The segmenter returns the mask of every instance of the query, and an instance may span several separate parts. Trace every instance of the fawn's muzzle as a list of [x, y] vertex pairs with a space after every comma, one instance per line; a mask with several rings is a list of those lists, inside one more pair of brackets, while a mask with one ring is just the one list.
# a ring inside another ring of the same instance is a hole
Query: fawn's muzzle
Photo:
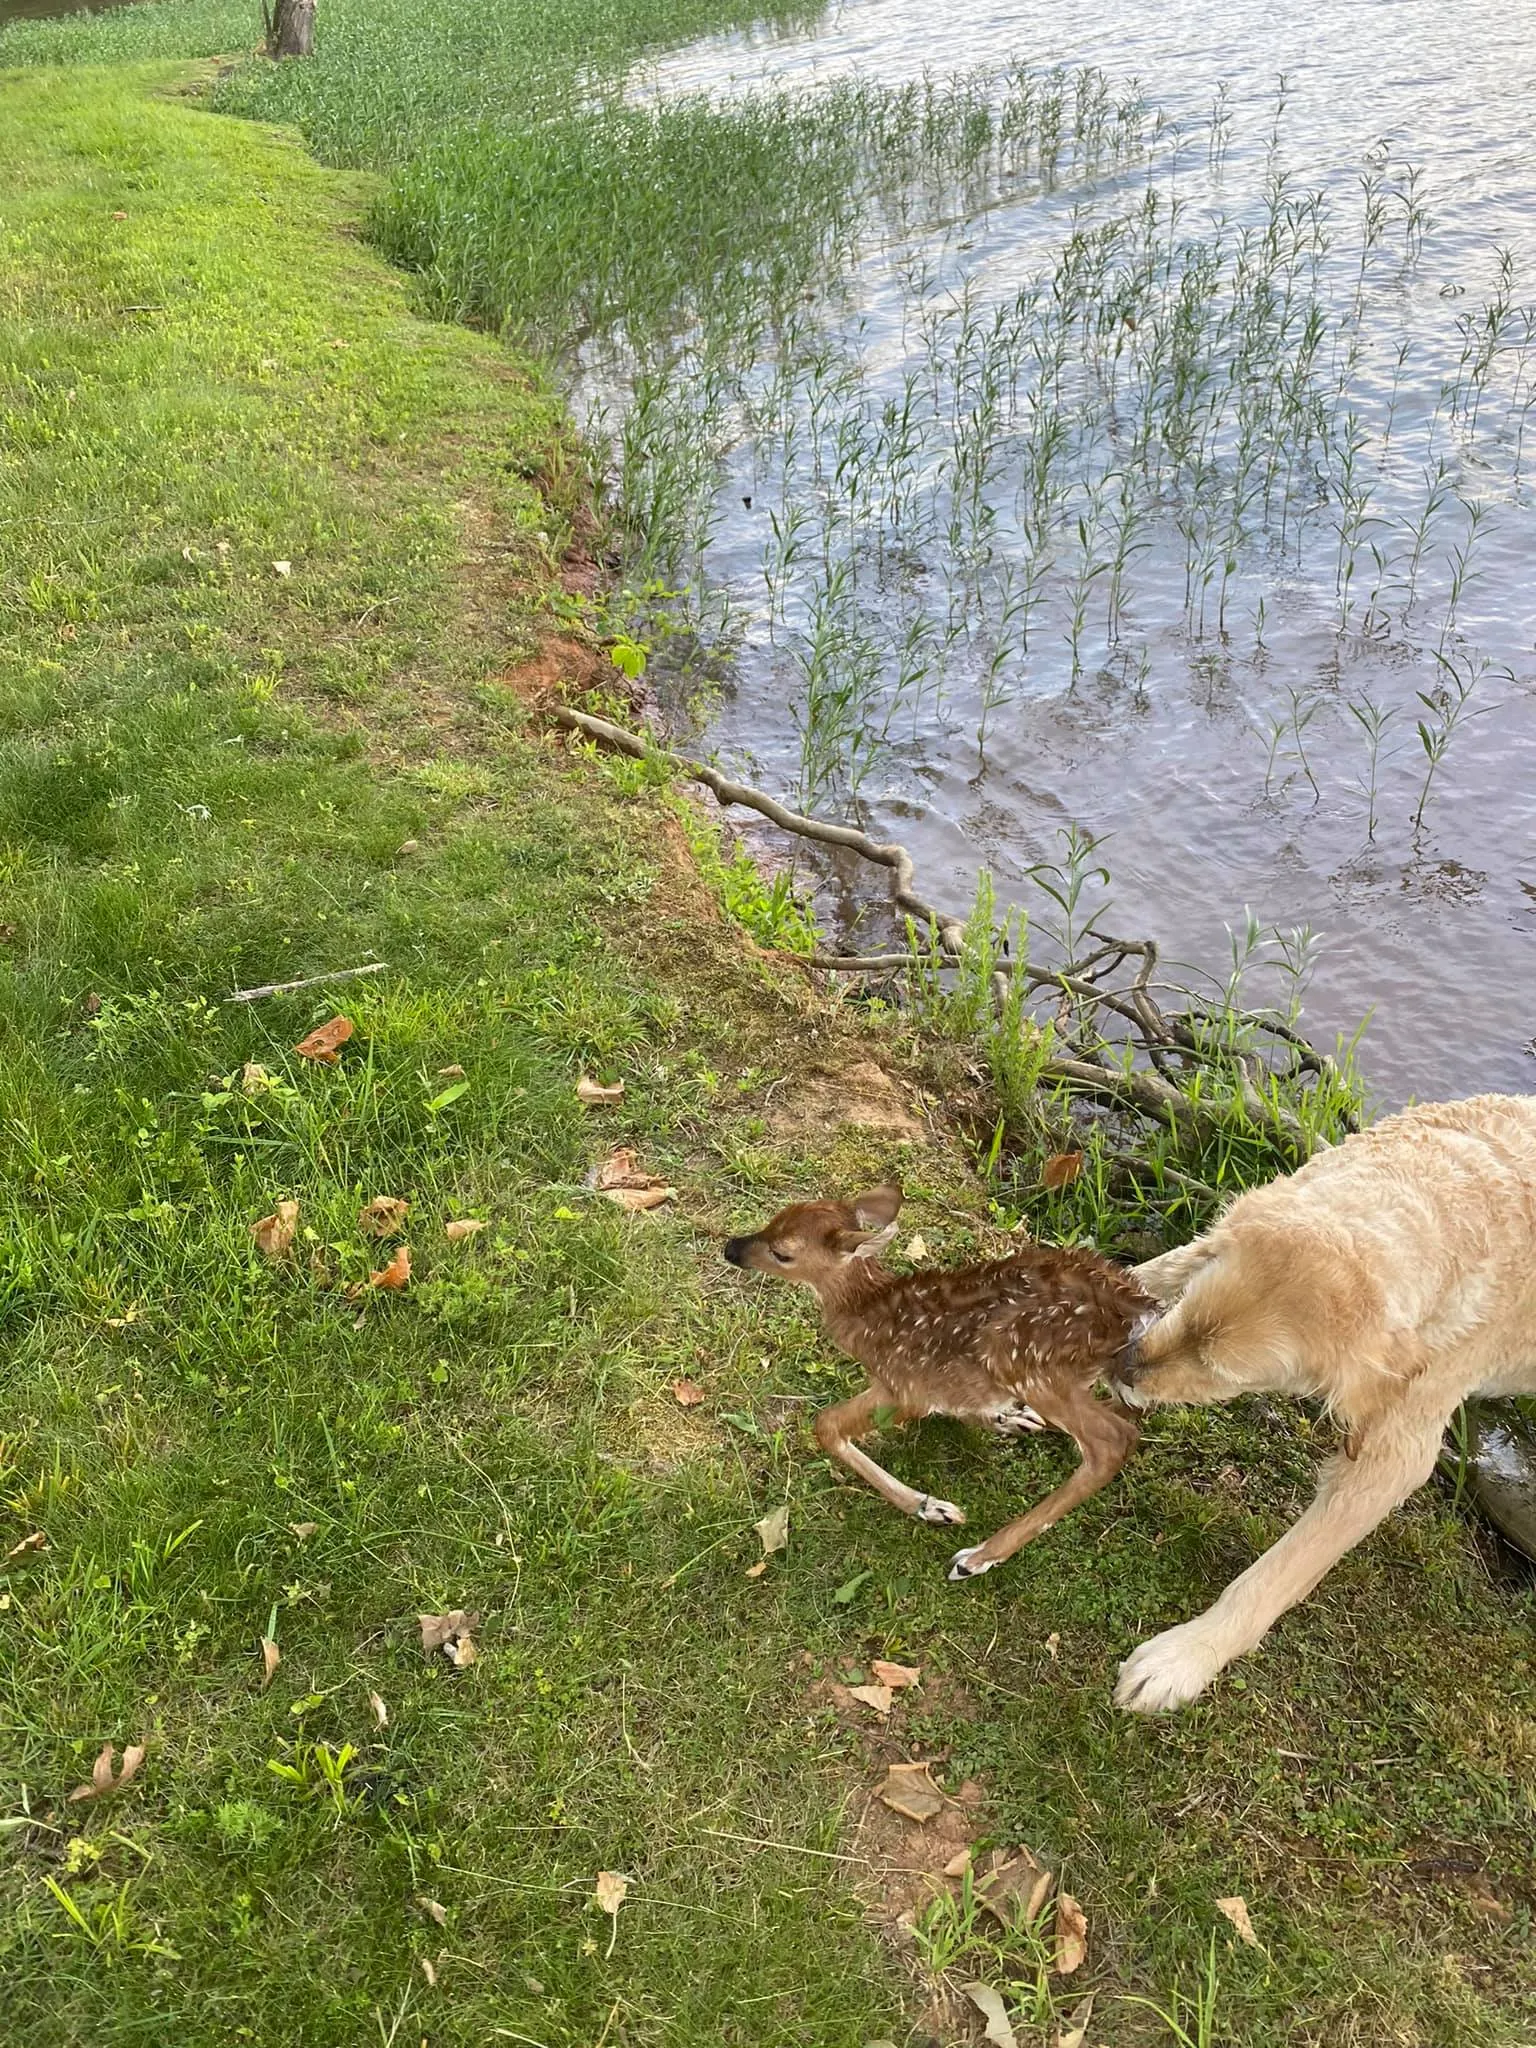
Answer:
[[745, 1267], [745, 1251], [752, 1240], [738, 1237], [727, 1240], [723, 1246], [723, 1255], [726, 1261], [737, 1267]]

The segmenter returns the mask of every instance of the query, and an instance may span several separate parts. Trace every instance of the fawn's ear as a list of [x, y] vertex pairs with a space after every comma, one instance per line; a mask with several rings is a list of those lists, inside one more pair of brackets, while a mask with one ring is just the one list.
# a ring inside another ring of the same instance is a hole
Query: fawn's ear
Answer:
[[892, 1184], [885, 1184], [857, 1197], [852, 1205], [858, 1226], [864, 1230], [883, 1230], [893, 1224], [904, 1199], [902, 1187]]

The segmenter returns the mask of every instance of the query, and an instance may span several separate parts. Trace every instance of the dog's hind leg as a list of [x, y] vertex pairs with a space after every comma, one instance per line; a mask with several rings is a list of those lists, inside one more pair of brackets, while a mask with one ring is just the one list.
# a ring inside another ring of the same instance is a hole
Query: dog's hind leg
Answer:
[[1142, 1644], [1122, 1666], [1115, 1696], [1118, 1705], [1139, 1712], [1169, 1711], [1197, 1697], [1229, 1662], [1255, 1647], [1280, 1615], [1305, 1597], [1335, 1563], [1428, 1478], [1434, 1467], [1447, 1417], [1443, 1406], [1418, 1404], [1378, 1418], [1362, 1433], [1354, 1458], [1341, 1454], [1324, 1467], [1314, 1502], [1286, 1534], [1230, 1585], [1206, 1613]]

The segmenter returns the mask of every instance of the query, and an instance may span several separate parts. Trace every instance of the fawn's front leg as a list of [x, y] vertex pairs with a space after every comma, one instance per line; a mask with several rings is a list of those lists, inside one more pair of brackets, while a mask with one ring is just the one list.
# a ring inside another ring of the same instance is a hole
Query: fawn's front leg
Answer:
[[900, 1511], [924, 1522], [945, 1525], [962, 1525], [966, 1519], [962, 1509], [950, 1502], [919, 1492], [895, 1478], [860, 1449], [856, 1440], [887, 1419], [900, 1424], [916, 1418], [918, 1411], [902, 1408], [887, 1390], [872, 1382], [861, 1394], [818, 1413], [813, 1424], [821, 1448], [852, 1471]]

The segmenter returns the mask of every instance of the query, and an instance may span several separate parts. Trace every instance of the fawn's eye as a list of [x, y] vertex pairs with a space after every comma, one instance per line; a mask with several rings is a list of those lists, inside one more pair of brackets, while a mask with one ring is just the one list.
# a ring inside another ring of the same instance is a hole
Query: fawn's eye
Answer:
[[775, 1261], [781, 1264], [788, 1264], [792, 1262], [792, 1255], [775, 1247], [770, 1247], [771, 1254]]

